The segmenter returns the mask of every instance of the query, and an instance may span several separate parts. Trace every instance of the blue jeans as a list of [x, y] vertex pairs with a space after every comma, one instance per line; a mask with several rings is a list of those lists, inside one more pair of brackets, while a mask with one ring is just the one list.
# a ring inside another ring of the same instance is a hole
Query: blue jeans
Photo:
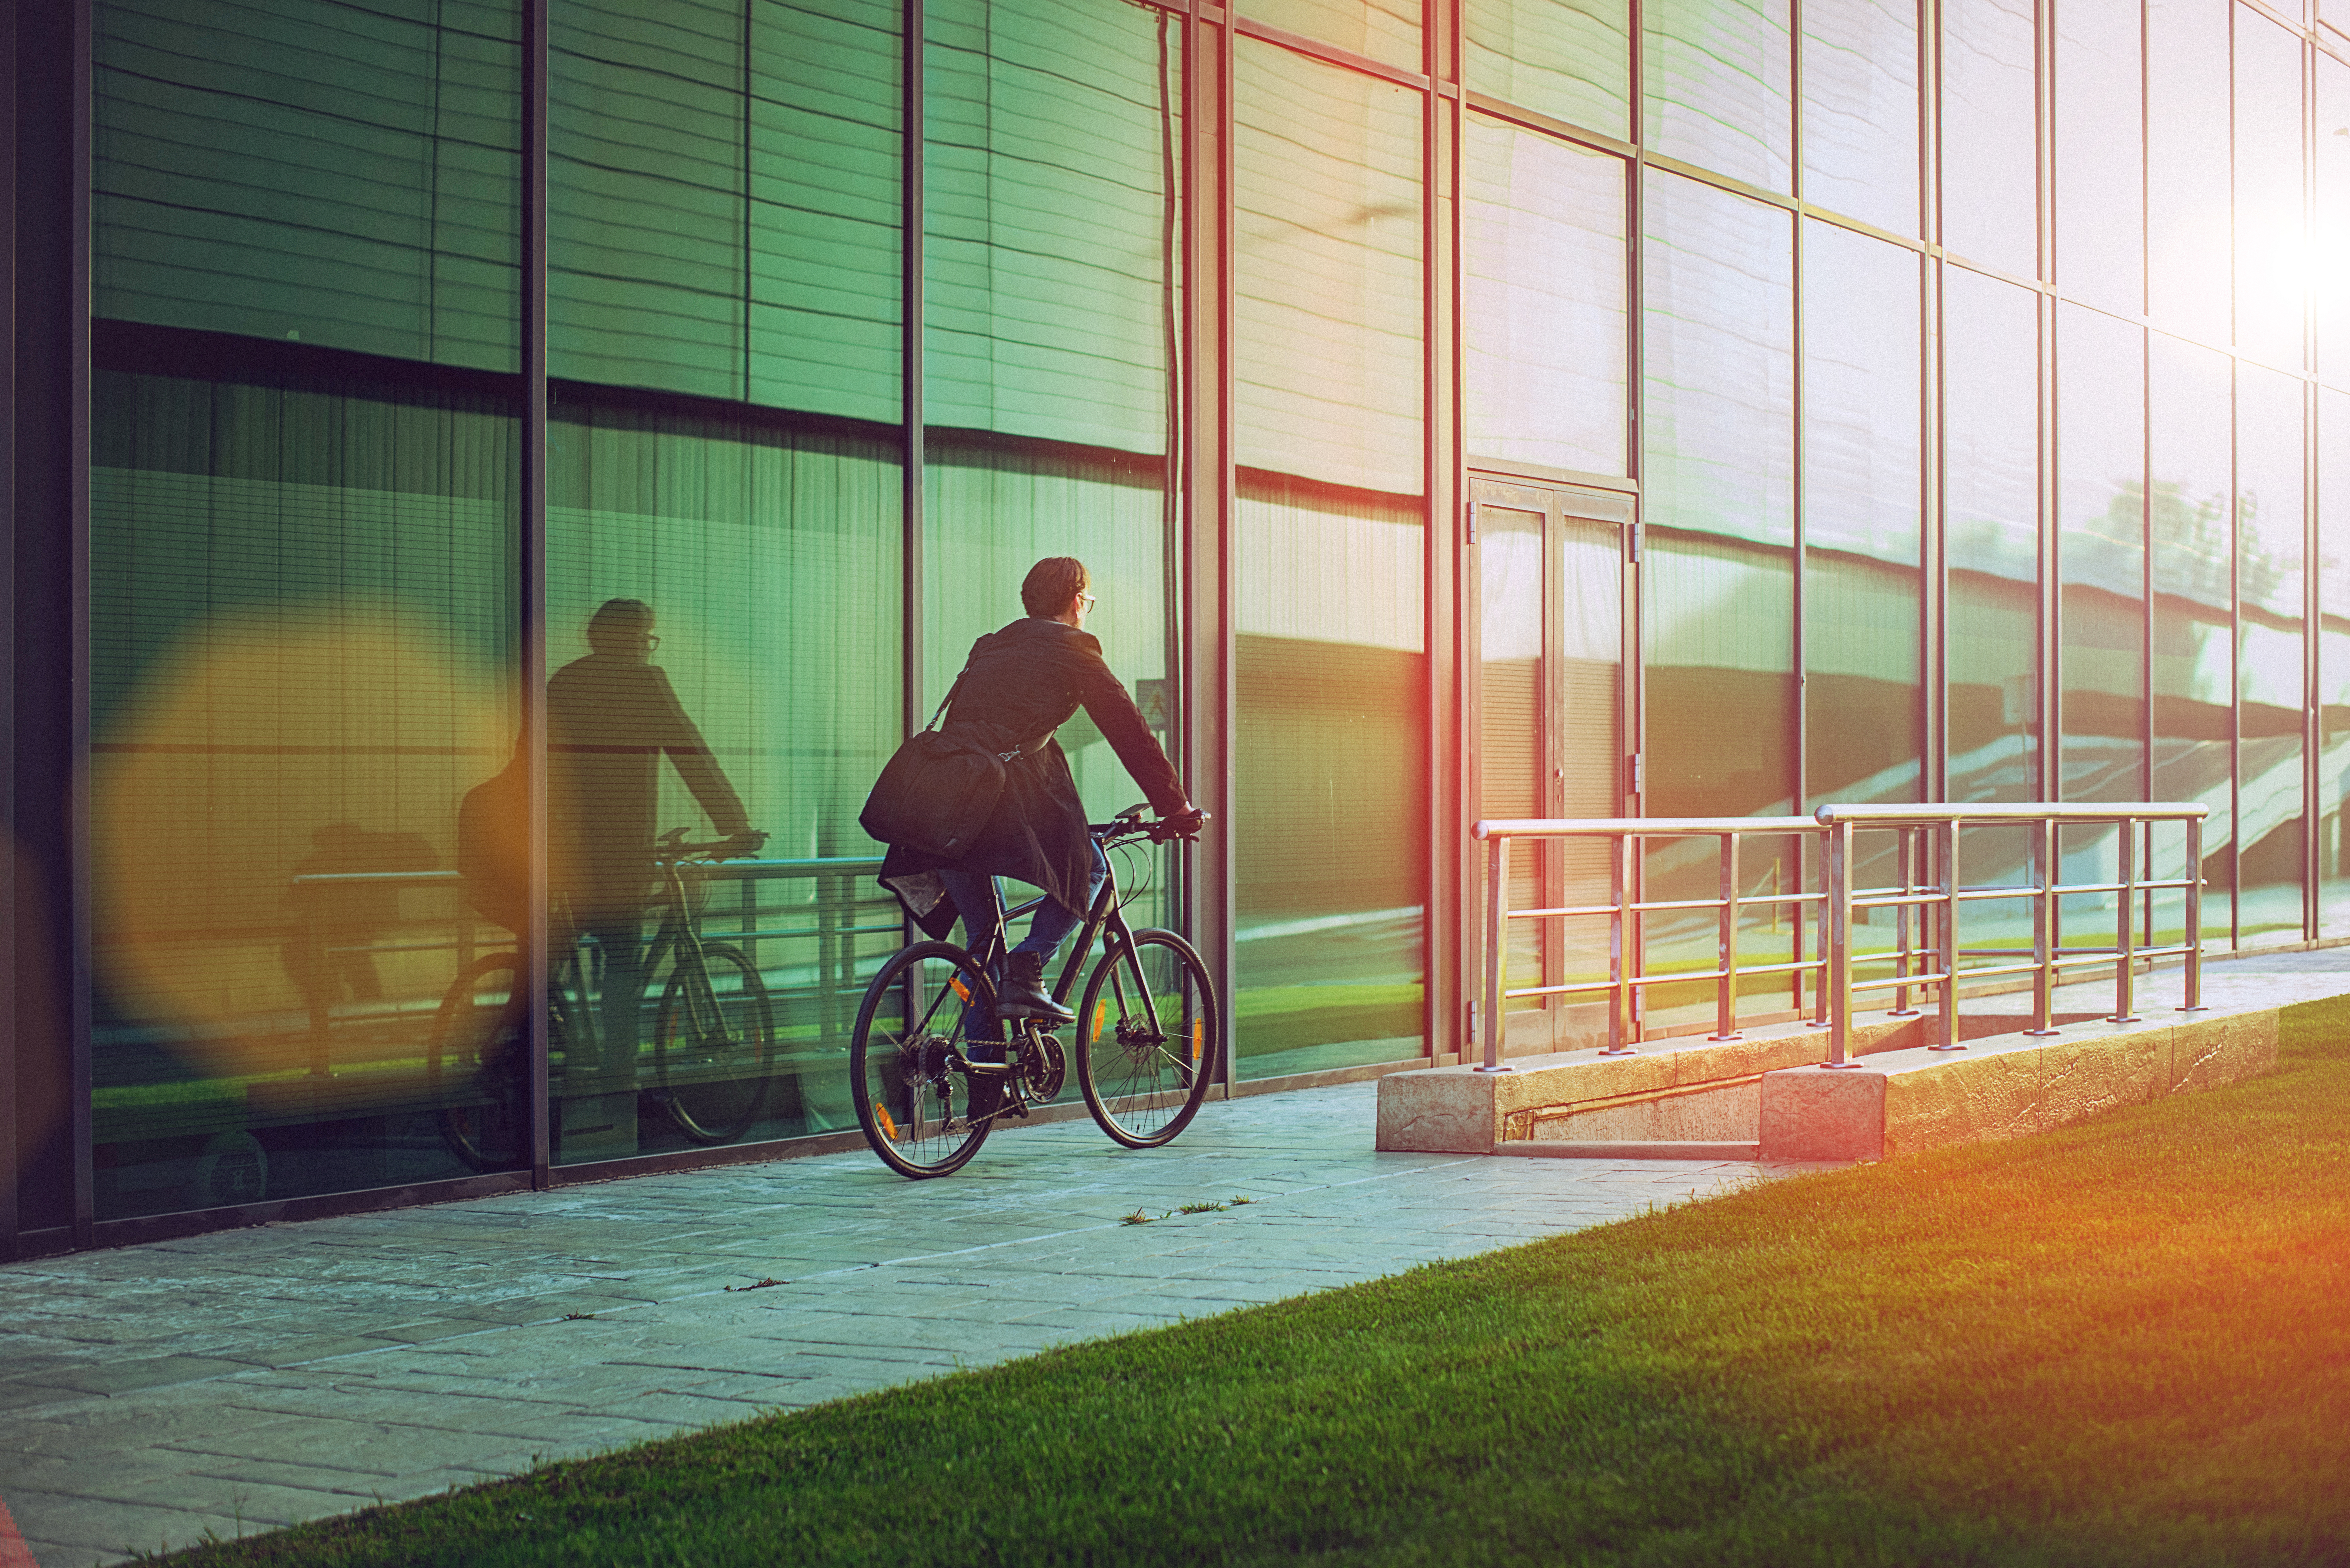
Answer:
[[[1003, 906], [995, 877], [951, 869], [941, 869], [939, 874], [963, 920], [966, 948], [976, 957], [985, 950], [1003, 919]], [[1048, 961], [1063, 941], [1084, 923], [1085, 914], [1070, 910], [1049, 898], [1032, 915], [1027, 936], [1009, 950], [1037, 953]], [[1093, 867], [1084, 901], [1088, 909], [1107, 874], [1106, 860], [1098, 845], [1092, 847]]]

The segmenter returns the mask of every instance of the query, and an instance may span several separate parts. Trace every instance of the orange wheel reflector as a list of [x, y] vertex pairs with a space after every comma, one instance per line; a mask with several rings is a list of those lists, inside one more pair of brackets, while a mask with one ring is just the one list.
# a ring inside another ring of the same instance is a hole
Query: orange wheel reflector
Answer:
[[968, 1003], [971, 999], [971, 993], [965, 981], [959, 975], [950, 978], [950, 986], [960, 999]]
[[1108, 1002], [1103, 1001], [1097, 1003], [1092, 1029], [1092, 1037], [1098, 1038], [1102, 1032], [1108, 1009]]
[[876, 1101], [874, 1106], [877, 1116], [885, 1130], [888, 1137], [891, 1141], [901, 1141], [901, 1136], [897, 1126], [883, 1105]]
[[1201, 1059], [1202, 1048], [1203, 1019], [1195, 1017], [1191, 1030], [1191, 1062], [1196, 1066]]

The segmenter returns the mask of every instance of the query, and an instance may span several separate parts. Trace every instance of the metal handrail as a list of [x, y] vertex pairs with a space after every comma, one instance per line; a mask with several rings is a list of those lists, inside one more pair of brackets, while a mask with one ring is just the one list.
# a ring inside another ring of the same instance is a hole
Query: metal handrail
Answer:
[[[1473, 824], [1471, 836], [1489, 845], [1482, 1072], [1511, 1072], [1502, 1060], [1510, 999], [1607, 992], [1609, 1055], [1630, 1054], [1635, 1000], [1648, 985], [1711, 980], [1716, 985], [1715, 1040], [1736, 1040], [1735, 1001], [1740, 975], [1818, 973], [1819, 1014], [1810, 1022], [1829, 1031], [1829, 1066], [1848, 1066], [1855, 992], [1892, 990], [1895, 1017], [1918, 1016], [1908, 1004], [1909, 989], [1932, 987], [1939, 998], [1939, 1050], [1960, 1050], [1956, 992], [1967, 981], [2029, 973], [2034, 977], [2032, 1033], [2053, 1034], [2053, 990], [2062, 971], [2110, 963], [2116, 972], [2115, 1022], [2134, 1022], [2133, 976], [2138, 962], [2174, 955], [2185, 957], [2184, 1012], [2200, 1011], [2201, 829], [2209, 806], [2192, 803], [1991, 803], [1943, 805], [1827, 805], [1810, 817], [1493, 819]], [[1513, 839], [1606, 838], [1611, 843], [1611, 900], [1607, 904], [1507, 909], [1507, 877]], [[1610, 920], [1607, 980], [1507, 988], [1508, 920], [1600, 917]], [[1720, 894], [1714, 898], [1642, 899], [1633, 897], [1634, 846], [1648, 837], [1707, 836], [1720, 839]], [[1720, 956], [1711, 971], [1638, 972], [1638, 920], [1647, 912], [1717, 910]], [[1819, 958], [1758, 965], [1739, 963], [1739, 914], [1744, 907], [1798, 907], [1819, 905], [1825, 940]], [[1752, 836], [1818, 837], [1825, 883], [1819, 893], [1742, 893], [1739, 877], [1740, 840]], [[1963, 826], [2002, 825], [2032, 829], [2031, 875], [2022, 884], [1970, 888], [1959, 885], [1959, 835]], [[1962, 949], [1957, 942], [1960, 904], [2015, 898], [2032, 900], [2034, 939], [2028, 961], [2015, 950]], [[2119, 834], [2118, 880], [2069, 884], [2057, 881], [2056, 830], [2072, 823], [2114, 823]], [[2058, 898], [2091, 893], [2118, 895], [2115, 946], [2088, 950], [2054, 947]], [[2188, 940], [2171, 947], [2139, 946], [2136, 940], [2135, 898], [2167, 889], [2185, 890]], [[1854, 888], [1853, 835], [1863, 830], [1897, 831], [1898, 888]], [[2154, 826], [2172, 821], [2185, 826], [2187, 877], [2158, 878], [2139, 876], [2138, 835], [2143, 830], [2150, 865]], [[1862, 954], [1851, 949], [1854, 909], [1895, 909], [1898, 929], [1894, 950]], [[1932, 929], [1930, 960], [1911, 946], [1912, 914]], [[1856, 981], [1853, 968], [1890, 963], [1892, 975]], [[1962, 957], [1996, 956], [2012, 961], [1961, 967]], [[1936, 874], [1929, 884], [1918, 877], [1931, 847]]]
[[[1607, 991], [1609, 1040], [1603, 1055], [1630, 1054], [1633, 999], [1642, 986], [1671, 981], [1689, 981], [1712, 978], [1717, 983], [1717, 1040], [1737, 1039], [1734, 1018], [1739, 967], [1736, 926], [1741, 907], [1796, 905], [1821, 900], [1825, 894], [1742, 894], [1739, 873], [1739, 842], [1749, 836], [1820, 835], [1824, 830], [1814, 818], [1790, 817], [1712, 818], [1499, 819], [1475, 823], [1471, 836], [1489, 844], [1486, 938], [1486, 981], [1482, 1023], [1484, 1059], [1478, 1072], [1511, 1071], [1502, 1062], [1506, 1002], [1511, 997]], [[1515, 911], [1505, 908], [1510, 843], [1513, 838], [1607, 837], [1611, 843], [1611, 902], [1607, 905]], [[1600, 915], [1610, 919], [1609, 976], [1607, 981], [1508, 991], [1505, 987], [1507, 919]], [[1716, 909], [1720, 919], [1719, 961], [1714, 971], [1628, 976], [1627, 926], [1642, 913], [1663, 909]], [[1720, 839], [1720, 896], [1713, 899], [1639, 900], [1632, 898], [1632, 846], [1640, 839], [1666, 836], [1712, 836]], [[1825, 972], [1825, 952], [1818, 960], [1752, 967], [1748, 973]]]
[[[1956, 989], [1967, 981], [2028, 972], [2033, 977], [2031, 1035], [2054, 1035], [2053, 992], [2063, 969], [2111, 963], [2115, 975], [2114, 1023], [2136, 1023], [2133, 986], [2137, 962], [2178, 955], [2185, 960], [2182, 1012], [2200, 1012], [2202, 824], [2210, 808], [2201, 802], [2141, 803], [2019, 803], [1933, 805], [1825, 805], [1814, 814], [1824, 832], [1829, 903], [1826, 921], [1831, 1067], [1847, 1067], [1855, 991], [1932, 984], [1939, 994], [1939, 1039], [1931, 1050], [1960, 1051]], [[1850, 940], [1852, 910], [1863, 901], [1890, 894], [1938, 911], [1933, 971], [1908, 976], [1906, 925], [1897, 977], [1855, 982], [1851, 971], [1856, 961]], [[1987, 898], [2030, 899], [2033, 937], [2031, 961], [1961, 968], [1958, 943], [1959, 905]], [[2030, 831], [2032, 874], [2024, 885], [1993, 889], [1962, 888], [1960, 883], [1960, 831], [1966, 826], [2022, 826]], [[1902, 876], [1910, 881], [1911, 849], [1932, 833], [1937, 885], [1856, 892], [1851, 886], [1853, 833], [1863, 828], [1900, 833]], [[2116, 825], [2118, 880], [2069, 885], [2058, 881], [2057, 829], [2078, 823]], [[2117, 893], [2115, 948], [2092, 953], [2056, 949], [2057, 901], [2067, 894]], [[2167, 948], [2137, 946], [2136, 896], [2167, 889], [2184, 890], [2186, 941]], [[2138, 834], [2146, 834], [2146, 861], [2151, 865], [2153, 826], [2172, 821], [2184, 826], [2186, 877], [2139, 877]]]

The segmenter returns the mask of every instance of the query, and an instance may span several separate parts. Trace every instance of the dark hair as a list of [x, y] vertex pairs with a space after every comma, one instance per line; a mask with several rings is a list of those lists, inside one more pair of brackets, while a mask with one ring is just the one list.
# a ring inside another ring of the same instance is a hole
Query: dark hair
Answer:
[[640, 632], [654, 621], [654, 614], [650, 607], [643, 601], [632, 598], [614, 598], [604, 603], [592, 615], [587, 628], [587, 639], [592, 649], [598, 652], [609, 651], [614, 644]]
[[1022, 584], [1021, 594], [1024, 608], [1031, 617], [1055, 618], [1066, 610], [1074, 597], [1089, 587], [1089, 574], [1082, 562], [1074, 557], [1061, 556], [1041, 559], [1032, 566]]

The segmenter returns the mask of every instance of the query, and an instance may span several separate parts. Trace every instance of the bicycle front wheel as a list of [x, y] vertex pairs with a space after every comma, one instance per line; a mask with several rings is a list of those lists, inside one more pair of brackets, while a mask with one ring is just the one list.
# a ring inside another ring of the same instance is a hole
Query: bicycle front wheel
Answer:
[[1076, 1068], [1086, 1105], [1110, 1138], [1134, 1149], [1165, 1145], [1180, 1134], [1197, 1113], [1213, 1073], [1222, 1044], [1220, 1011], [1205, 964], [1188, 942], [1171, 931], [1148, 929], [1133, 932], [1130, 944], [1114, 940], [1090, 976], [1080, 1008]]
[[484, 955], [464, 969], [446, 992], [435, 1016], [426, 1060], [429, 1100], [437, 1108], [442, 1137], [457, 1158], [473, 1170], [504, 1169], [522, 1162], [527, 1148], [525, 1019], [518, 993], [518, 956], [509, 950]]
[[983, 1083], [977, 1087], [988, 1104], [973, 1116], [973, 1081], [966, 1064], [973, 1018], [993, 1007], [993, 991], [982, 969], [963, 950], [945, 942], [923, 942], [908, 948], [888, 961], [867, 990], [857, 1021], [850, 1048], [851, 1088], [860, 1126], [876, 1154], [893, 1169], [913, 1179], [949, 1174], [968, 1161], [985, 1139], [1003, 1086]]
[[672, 1121], [689, 1139], [707, 1146], [739, 1139], [757, 1118], [769, 1096], [774, 1069], [774, 1030], [769, 995], [758, 971], [740, 950], [723, 944], [703, 944], [700, 965], [682, 959], [665, 991], [657, 1016], [654, 1035], [654, 1072], [660, 1097]]

